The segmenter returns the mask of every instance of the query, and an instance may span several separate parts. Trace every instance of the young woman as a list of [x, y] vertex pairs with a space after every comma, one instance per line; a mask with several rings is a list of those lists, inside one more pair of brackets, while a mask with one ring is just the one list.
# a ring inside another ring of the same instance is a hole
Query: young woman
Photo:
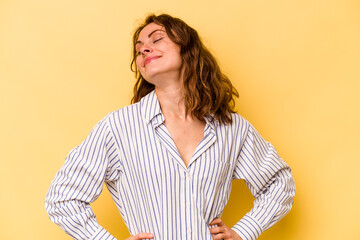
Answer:
[[[256, 239], [264, 231], [281, 219], [291, 208], [295, 191], [295, 187], [290, 168], [279, 156], [271, 144], [265, 141], [249, 122], [233, 111], [234, 97], [238, 95], [228, 78], [221, 72], [215, 59], [202, 43], [196, 31], [179, 19], [165, 14], [159, 16], [149, 15], [144, 22], [136, 31], [133, 38], [133, 60], [131, 66], [137, 77], [132, 104], [109, 114], [97, 124], [83, 143], [71, 151], [64, 164], [53, 180], [46, 198], [46, 208], [52, 221], [56, 223], [75, 239], [116, 239], [98, 224], [89, 204], [97, 199], [105, 182], [131, 235], [128, 240], [148, 239], [167, 240]], [[230, 195], [232, 179], [244, 179], [255, 199], [253, 208], [230, 229], [220, 218]]]

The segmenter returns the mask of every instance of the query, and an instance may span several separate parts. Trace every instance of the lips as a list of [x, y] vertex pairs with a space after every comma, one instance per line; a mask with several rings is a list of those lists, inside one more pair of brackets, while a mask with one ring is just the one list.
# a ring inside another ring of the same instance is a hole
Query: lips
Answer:
[[152, 61], [153, 60], [160, 58], [162, 56], [152, 56], [154, 57], [149, 57], [145, 58], [144, 65], [146, 65]]

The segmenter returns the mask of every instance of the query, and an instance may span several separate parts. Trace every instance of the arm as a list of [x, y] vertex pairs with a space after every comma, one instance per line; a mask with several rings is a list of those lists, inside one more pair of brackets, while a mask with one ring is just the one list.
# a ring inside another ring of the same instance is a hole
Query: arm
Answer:
[[90, 134], [82, 144], [71, 151], [66, 159], [65, 163], [56, 175], [48, 191], [45, 201], [45, 206], [51, 220], [60, 226], [64, 231], [75, 239], [101, 239], [114, 240], [114, 237], [98, 224], [96, 217], [89, 204], [97, 199], [102, 190], [104, 181], [115, 171], [114, 165], [117, 161], [116, 146], [114, 139], [105, 121], [101, 121], [95, 127]]
[[253, 240], [258, 238], [262, 232], [269, 228], [278, 221], [290, 211], [295, 193], [295, 186], [291, 171], [289, 167], [280, 157], [272, 145], [264, 140], [250, 123], [236, 164], [233, 176], [234, 179], [244, 179], [253, 196], [255, 197], [254, 206], [238, 223], [234, 225], [232, 229], [244, 240]]

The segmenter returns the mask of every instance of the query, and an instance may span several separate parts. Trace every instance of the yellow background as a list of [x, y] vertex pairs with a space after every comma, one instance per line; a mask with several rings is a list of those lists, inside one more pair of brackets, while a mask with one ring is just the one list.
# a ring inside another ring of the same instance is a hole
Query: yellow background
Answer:
[[[360, 183], [359, 178], [360, 144], [360, 2], [356, 0], [249, 1], [245, 0], [198, 1], [192, 0], [140, 0], [123, 2], [114, 0], [96, 1], [0, 0], [0, 112], [1, 159], [0, 176], [0, 239], [71, 239], [49, 220], [44, 208], [44, 198], [51, 181], [70, 150], [81, 142], [97, 122], [109, 112], [129, 104], [134, 78], [129, 68], [131, 49], [131, 36], [134, 29], [147, 13], [168, 13], [180, 17], [198, 31], [240, 93], [236, 109], [255, 126], [265, 139], [272, 142], [286, 162], [292, 167], [297, 189], [293, 210], [285, 218], [263, 234], [259, 239], [296, 240], [360, 239]], [[129, 235], [108, 193], [106, 189], [93, 206], [100, 223], [120, 240]], [[252, 206], [252, 197], [242, 182], [236, 182], [228, 205], [222, 218], [231, 227]]]

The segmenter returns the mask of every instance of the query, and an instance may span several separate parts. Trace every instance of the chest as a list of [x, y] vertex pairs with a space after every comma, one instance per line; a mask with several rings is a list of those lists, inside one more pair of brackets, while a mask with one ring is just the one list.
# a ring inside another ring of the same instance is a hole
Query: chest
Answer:
[[219, 162], [224, 164], [233, 165], [237, 155], [239, 143], [233, 138], [235, 135], [232, 128], [215, 128], [209, 124], [201, 123], [200, 126], [189, 127], [160, 123], [161, 118], [159, 121], [155, 121], [153, 125], [135, 121], [136, 124], [123, 124], [115, 136], [116, 140], [119, 145], [119, 150], [120, 168], [122, 172], [130, 173], [135, 176], [147, 176], [154, 177], [158, 180], [167, 176], [176, 176], [168, 172], [175, 171], [184, 171], [188, 172], [195, 171], [197, 176], [201, 172], [211, 171], [210, 168], [220, 169], [217, 165]]
[[174, 144], [184, 163], [187, 168], [195, 151], [197, 147], [204, 137], [204, 133], [205, 123], [200, 121], [196, 122], [189, 123], [175, 122], [166, 122], [165, 125], [166, 129], [169, 133]]

